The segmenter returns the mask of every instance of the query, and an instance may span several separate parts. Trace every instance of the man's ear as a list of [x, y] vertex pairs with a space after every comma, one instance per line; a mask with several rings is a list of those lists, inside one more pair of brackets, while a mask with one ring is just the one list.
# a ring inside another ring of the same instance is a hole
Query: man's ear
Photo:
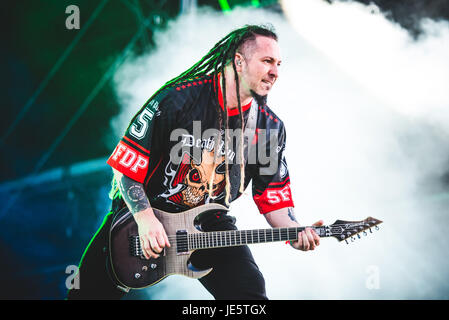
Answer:
[[237, 72], [241, 72], [242, 70], [242, 66], [244, 61], [244, 57], [240, 53], [236, 52], [234, 60]]

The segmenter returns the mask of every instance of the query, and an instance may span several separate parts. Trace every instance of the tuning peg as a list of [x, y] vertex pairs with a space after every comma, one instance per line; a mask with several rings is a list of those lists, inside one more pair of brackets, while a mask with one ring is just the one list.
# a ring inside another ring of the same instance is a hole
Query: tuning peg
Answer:
[[349, 242], [345, 239], [346, 244], [349, 244]]
[[366, 236], [367, 236], [367, 232], [365, 231], [363, 231], [363, 235]]
[[357, 236], [360, 240], [361, 237], [360, 234], [357, 234]]
[[370, 233], [373, 233], [372, 229], [370, 227], [369, 229]]
[[351, 236], [351, 242], [354, 242], [356, 240], [355, 237]]
[[375, 228], [375, 230], [379, 230], [380, 229], [379, 226], [376, 225]]

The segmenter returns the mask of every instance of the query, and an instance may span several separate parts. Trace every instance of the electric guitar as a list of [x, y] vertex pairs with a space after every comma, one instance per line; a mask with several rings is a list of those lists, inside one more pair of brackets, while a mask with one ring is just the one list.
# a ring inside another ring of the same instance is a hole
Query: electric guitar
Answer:
[[[306, 227], [277, 228], [246, 230], [237, 230], [206, 232], [200, 231], [195, 225], [200, 214], [211, 214], [229, 210], [225, 206], [214, 203], [210, 203], [179, 213], [170, 213], [153, 208], [154, 213], [164, 227], [172, 247], [165, 247], [158, 258], [146, 259], [143, 255], [138, 234], [138, 227], [132, 215], [126, 207], [116, 214], [110, 229], [109, 258], [112, 272], [118, 282], [126, 288], [137, 289], [148, 287], [157, 283], [169, 275], [176, 274], [184, 275], [193, 278], [200, 278], [208, 274], [213, 269], [198, 270], [192, 266], [189, 260], [192, 253], [196, 250], [244, 245], [279, 241], [296, 240], [299, 232], [303, 231]], [[307, 228], [313, 228], [320, 237], [334, 237], [341, 241], [350, 238], [354, 241], [354, 236], [362, 232], [366, 235], [366, 231], [373, 227], [377, 228], [382, 221], [369, 217], [361, 221], [347, 221], [337, 220], [332, 225]]]

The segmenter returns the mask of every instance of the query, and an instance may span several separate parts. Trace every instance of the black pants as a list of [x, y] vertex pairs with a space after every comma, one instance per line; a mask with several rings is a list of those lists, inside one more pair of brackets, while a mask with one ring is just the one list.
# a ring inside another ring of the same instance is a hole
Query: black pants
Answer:
[[[199, 280], [206, 289], [217, 299], [237, 299], [242, 300], [246, 299], [251, 300], [267, 299], [265, 291], [265, 281], [255, 262], [250, 250], [247, 246], [232, 247], [198, 250], [192, 254], [191, 261], [194, 266], [201, 269], [212, 267], [212, 272]], [[108, 272], [107, 260], [108, 256], [108, 232], [113, 219], [113, 215], [111, 211], [104, 219], [103, 224], [94, 236], [84, 253], [79, 266], [79, 289], [69, 289], [67, 299], [121, 299], [126, 293], [118, 288]], [[205, 229], [209, 231], [236, 229], [233, 223], [225, 221]]]

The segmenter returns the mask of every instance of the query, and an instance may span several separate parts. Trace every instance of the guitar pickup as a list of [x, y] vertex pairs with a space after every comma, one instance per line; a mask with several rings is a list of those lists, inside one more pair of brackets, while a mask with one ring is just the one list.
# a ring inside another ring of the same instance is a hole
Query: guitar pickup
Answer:
[[188, 252], [188, 240], [187, 231], [185, 230], [178, 230], [176, 233], [176, 246], [177, 254], [184, 254]]

